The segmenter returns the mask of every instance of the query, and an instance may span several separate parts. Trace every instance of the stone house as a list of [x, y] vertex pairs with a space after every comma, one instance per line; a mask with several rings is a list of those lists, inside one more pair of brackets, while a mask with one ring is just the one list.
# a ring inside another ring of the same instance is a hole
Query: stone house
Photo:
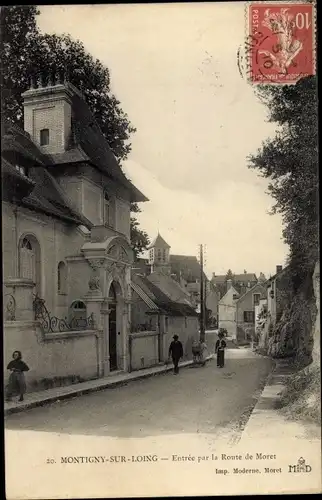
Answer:
[[236, 325], [237, 341], [240, 342], [254, 339], [256, 318], [256, 308], [260, 306], [260, 301], [266, 298], [266, 288], [260, 283], [256, 283], [253, 287], [249, 289], [241, 296], [240, 296], [236, 302]]
[[[244, 273], [238, 274], [233, 274], [232, 278], [232, 284], [239, 295], [243, 295], [248, 289], [253, 287], [259, 280], [257, 278], [255, 273], [249, 273], [244, 269]], [[214, 272], [211, 281], [217, 288], [221, 299], [224, 296], [227, 290], [227, 275], [216, 275]], [[265, 278], [261, 272], [261, 281], [265, 280]]]
[[105, 376], [114, 370], [129, 370], [128, 338], [131, 309], [131, 270], [133, 255], [130, 243], [130, 202], [142, 202], [148, 200], [125, 176], [80, 92], [72, 85], [60, 79], [53, 83], [32, 82], [32, 87], [23, 94], [24, 114], [24, 131], [6, 124], [3, 136], [2, 161], [3, 165], [2, 180], [3, 200], [2, 204], [4, 303], [4, 358], [7, 365], [13, 350], [20, 349], [31, 369], [27, 379], [35, 389], [42, 379], [53, 380], [86, 379]]
[[236, 313], [236, 303], [240, 296], [236, 289], [232, 285], [232, 280], [227, 280], [227, 291], [219, 301], [219, 329], [222, 328], [226, 329], [230, 337], [235, 340], [237, 336]]

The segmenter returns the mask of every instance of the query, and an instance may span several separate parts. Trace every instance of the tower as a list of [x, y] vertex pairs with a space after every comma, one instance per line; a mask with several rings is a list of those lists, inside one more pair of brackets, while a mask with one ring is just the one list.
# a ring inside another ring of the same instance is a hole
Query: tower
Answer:
[[151, 267], [151, 272], [162, 272], [170, 275], [170, 247], [158, 232], [157, 237], [153, 241], [148, 248], [149, 252], [149, 263]]
[[50, 79], [44, 75], [37, 79], [32, 79], [30, 89], [22, 94], [24, 110], [24, 129], [41, 148], [44, 153], [57, 154], [65, 152], [68, 148], [71, 139], [72, 129], [72, 98], [75, 93], [81, 96], [80, 92], [72, 85], [64, 80], [64, 75], [59, 75]]

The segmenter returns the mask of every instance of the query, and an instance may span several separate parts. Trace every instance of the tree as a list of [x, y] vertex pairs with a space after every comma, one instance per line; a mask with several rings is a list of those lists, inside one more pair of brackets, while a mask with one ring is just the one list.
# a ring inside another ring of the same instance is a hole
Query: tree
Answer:
[[[147, 248], [150, 242], [149, 238], [147, 233], [139, 228], [139, 223], [135, 217], [131, 217], [131, 242], [136, 260], [142, 252]], [[142, 211], [136, 203], [131, 203], [131, 213], [139, 213]]]
[[229, 269], [226, 274], [226, 279], [225, 277], [226, 282], [228, 280], [233, 280], [234, 276], [232, 271], [233, 270]]
[[118, 161], [126, 159], [131, 149], [129, 141], [130, 135], [136, 131], [129, 121], [128, 117], [120, 107], [120, 103], [110, 90], [110, 78], [109, 71], [97, 58], [96, 60], [86, 51], [82, 42], [73, 40], [68, 34], [58, 35], [41, 34], [37, 28], [36, 17], [39, 13], [38, 9], [34, 6], [15, 6], [11, 7], [3, 7], [1, 12], [3, 52], [2, 64], [3, 82], [3, 111], [7, 119], [22, 126], [23, 118], [22, 93], [29, 88], [29, 81], [30, 75], [50, 75], [54, 73], [67, 72], [69, 81], [82, 91], [84, 97]]
[[[2, 53], [1, 81], [2, 87], [2, 114], [6, 119], [23, 127], [23, 104], [21, 94], [29, 88], [29, 76], [42, 74], [48, 76], [68, 71], [68, 80], [83, 92], [84, 97], [119, 163], [126, 158], [131, 150], [130, 137], [136, 130], [131, 124], [125, 112], [120, 108], [120, 103], [110, 91], [110, 79], [109, 70], [99, 61], [86, 52], [83, 44], [79, 41], [75, 41], [67, 33], [61, 36], [44, 34], [40, 33], [37, 26], [36, 17], [39, 13], [37, 6], [14, 6], [1, 8], [1, 31]], [[148, 245], [148, 235], [139, 228], [139, 223], [135, 217], [131, 217], [131, 239], [136, 256]], [[137, 205], [132, 205], [132, 212], [140, 212]]]
[[299, 409], [303, 418], [309, 417], [319, 421], [320, 370], [319, 361], [320, 331], [319, 277], [318, 184], [318, 158], [317, 87], [316, 77], [302, 78], [296, 85], [268, 86], [260, 88], [258, 94], [269, 110], [269, 121], [274, 122], [279, 126], [275, 138], [267, 140], [256, 154], [249, 157], [249, 168], [257, 169], [263, 177], [270, 179], [268, 191], [276, 201], [272, 213], [281, 213], [283, 220], [283, 238], [289, 246], [289, 265], [285, 275], [289, 283], [282, 318], [276, 326], [272, 338], [275, 342], [276, 355], [283, 357], [290, 346], [299, 363], [306, 368], [291, 378], [288, 388], [282, 398], [292, 414], [298, 413]]

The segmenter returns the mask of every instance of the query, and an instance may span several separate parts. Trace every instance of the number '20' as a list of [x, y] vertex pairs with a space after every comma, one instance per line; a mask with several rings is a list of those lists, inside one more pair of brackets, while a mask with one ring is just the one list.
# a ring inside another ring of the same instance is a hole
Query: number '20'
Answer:
[[295, 17], [295, 24], [298, 29], [304, 29], [302, 28], [308, 29], [311, 25], [310, 16], [309, 18], [309, 13], [304, 13], [306, 14], [301, 13], [297, 13]]

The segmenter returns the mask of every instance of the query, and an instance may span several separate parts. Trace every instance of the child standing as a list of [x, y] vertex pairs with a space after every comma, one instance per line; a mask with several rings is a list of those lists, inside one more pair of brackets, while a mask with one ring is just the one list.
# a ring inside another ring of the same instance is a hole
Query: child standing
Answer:
[[11, 371], [7, 388], [6, 393], [6, 400], [11, 402], [12, 396], [18, 395], [19, 397], [18, 401], [23, 401], [26, 390], [26, 385], [24, 372], [29, 371], [29, 367], [27, 365], [22, 359], [22, 355], [20, 351], [14, 351], [13, 356], [13, 360], [8, 363], [7, 369]]

